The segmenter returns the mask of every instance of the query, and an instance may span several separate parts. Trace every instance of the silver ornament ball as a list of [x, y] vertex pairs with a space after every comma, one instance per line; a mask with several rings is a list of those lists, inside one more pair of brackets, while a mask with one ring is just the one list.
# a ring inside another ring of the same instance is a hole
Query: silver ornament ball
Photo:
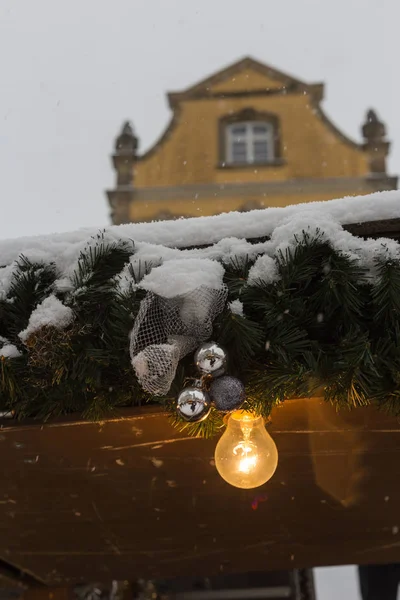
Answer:
[[198, 422], [206, 419], [211, 409], [211, 402], [208, 393], [198, 387], [192, 386], [183, 389], [179, 395], [176, 408], [179, 415], [185, 420], [189, 422]]
[[211, 341], [203, 344], [199, 347], [195, 354], [194, 359], [196, 367], [202, 375], [211, 375], [214, 377], [219, 377], [225, 373], [227, 364], [227, 354], [225, 350], [215, 342]]
[[222, 376], [212, 381], [209, 392], [211, 400], [214, 402], [215, 406], [218, 410], [227, 412], [237, 409], [244, 401], [246, 396], [244, 384], [238, 379], [232, 376]]

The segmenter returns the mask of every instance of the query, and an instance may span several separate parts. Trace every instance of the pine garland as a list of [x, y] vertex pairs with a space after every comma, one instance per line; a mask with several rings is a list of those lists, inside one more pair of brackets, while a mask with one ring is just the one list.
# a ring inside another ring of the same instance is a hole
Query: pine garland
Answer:
[[[296, 239], [296, 243], [275, 255], [278, 277], [270, 283], [260, 280], [248, 285], [247, 278], [256, 258], [232, 259], [225, 267], [225, 282], [229, 290], [227, 306], [214, 322], [213, 339], [229, 349], [229, 372], [243, 379], [247, 389], [247, 407], [268, 417], [273, 406], [293, 397], [308, 397], [322, 390], [326, 400], [343, 407], [355, 407], [372, 403], [396, 415], [400, 414], [400, 261], [389, 256], [377, 259], [373, 276], [352, 257], [333, 248], [322, 232], [312, 235], [304, 233]], [[176, 397], [186, 379], [194, 376], [192, 355], [182, 360], [168, 398], [150, 398], [139, 386], [130, 362], [128, 338], [144, 292], [138, 284], [153, 265], [142, 263], [133, 269], [129, 262], [136, 250], [133, 244], [107, 242], [100, 233], [96, 240], [83, 251], [66, 287], [57, 286], [60, 276], [55, 265], [32, 262], [23, 256], [18, 261], [8, 294], [0, 300], [0, 344], [12, 344], [19, 350], [19, 357], [0, 357], [0, 411], [14, 411], [16, 418], [35, 417], [42, 418], [75, 412], [92, 419], [102, 418], [119, 407], [158, 402], [171, 412], [171, 418], [175, 425], [193, 435], [213, 435], [222, 425], [222, 416], [215, 410], [205, 422], [191, 425], [180, 421], [174, 410]], [[52, 294], [73, 311], [74, 321], [63, 329], [47, 326], [35, 331], [23, 343], [18, 334], [28, 326], [31, 312]], [[228, 304], [239, 299], [244, 309], [243, 316], [232, 313]], [[128, 285], [120, 286], [121, 271], [129, 278]]]

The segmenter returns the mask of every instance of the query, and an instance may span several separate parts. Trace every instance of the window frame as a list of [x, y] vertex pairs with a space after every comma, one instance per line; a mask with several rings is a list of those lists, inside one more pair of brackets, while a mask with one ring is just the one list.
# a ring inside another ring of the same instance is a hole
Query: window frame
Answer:
[[[222, 116], [219, 120], [219, 129], [218, 133], [219, 139], [219, 153], [218, 168], [227, 168], [232, 169], [277, 166], [285, 164], [281, 154], [280, 124], [279, 119], [275, 114], [264, 112], [259, 112], [251, 108], [247, 108], [235, 113]], [[273, 154], [271, 158], [266, 161], [243, 162], [243, 163], [229, 161], [231, 157], [228, 142], [228, 128], [232, 125], [242, 123], [250, 123], [254, 124], [259, 123], [266, 123], [271, 129], [271, 139], [273, 150]]]
[[[240, 164], [252, 165], [261, 164], [267, 164], [274, 161], [274, 130], [271, 122], [258, 120], [259, 121], [240, 121], [232, 123], [228, 123], [225, 127], [226, 163], [232, 166]], [[243, 143], [246, 157], [244, 161], [236, 161], [234, 155], [234, 143]], [[266, 159], [257, 159], [256, 156], [255, 146], [256, 142], [266, 142], [267, 154]], [[261, 133], [253, 131], [257, 125], [266, 127], [266, 131]], [[243, 135], [235, 133], [234, 129], [240, 127], [244, 129]]]

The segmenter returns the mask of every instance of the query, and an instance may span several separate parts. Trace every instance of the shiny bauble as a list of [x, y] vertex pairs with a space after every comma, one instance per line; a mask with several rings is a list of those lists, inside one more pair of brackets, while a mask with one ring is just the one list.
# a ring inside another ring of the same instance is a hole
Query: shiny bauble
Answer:
[[214, 377], [219, 377], [225, 373], [227, 364], [227, 356], [226, 351], [215, 342], [211, 341], [212, 342], [207, 342], [201, 345], [196, 352], [194, 358], [195, 364], [199, 372], [203, 375], [210, 375]]
[[191, 386], [183, 389], [179, 395], [176, 408], [179, 415], [185, 420], [189, 422], [199, 422], [206, 419], [211, 409], [211, 402], [208, 393], [200, 388], [195, 386]]
[[215, 406], [218, 410], [228, 412], [239, 408], [244, 401], [246, 396], [244, 384], [238, 379], [232, 376], [227, 375], [218, 378], [212, 381], [210, 386], [209, 393], [211, 400], [214, 402]]

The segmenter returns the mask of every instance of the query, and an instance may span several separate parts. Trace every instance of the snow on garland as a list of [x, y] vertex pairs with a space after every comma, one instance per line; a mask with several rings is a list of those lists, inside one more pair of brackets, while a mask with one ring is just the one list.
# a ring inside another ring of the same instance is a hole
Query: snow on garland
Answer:
[[71, 308], [63, 305], [61, 301], [53, 294], [44, 299], [42, 303], [37, 306], [32, 312], [30, 316], [27, 328], [20, 332], [19, 335], [20, 339], [24, 342], [36, 331], [46, 327], [52, 326], [58, 329], [63, 329], [69, 325], [73, 320], [74, 314]]
[[0, 342], [2, 346], [0, 350], [0, 357], [9, 358], [15, 358], [21, 356], [21, 354], [15, 345], [9, 343], [7, 339], [3, 337], [0, 336]]
[[272, 283], [279, 280], [279, 274], [276, 261], [271, 257], [265, 254], [258, 257], [249, 271], [248, 278], [248, 285], [252, 285], [256, 284], [261, 281], [265, 283]]
[[244, 316], [243, 309], [243, 303], [238, 299], [236, 299], [229, 303], [229, 309], [231, 310], [232, 314], [235, 314], [242, 317]]
[[[200, 341], [212, 338], [229, 349], [230, 369], [246, 382], [249, 408], [267, 415], [274, 404], [294, 396], [306, 396], [322, 388], [327, 399], [350, 406], [374, 402], [399, 414], [400, 410], [400, 245], [392, 239], [364, 240], [353, 236], [342, 228], [342, 224], [400, 217], [400, 192], [386, 192], [369, 196], [213, 217], [111, 227], [96, 235], [91, 231], [0, 242], [0, 401], [0, 410], [14, 410], [18, 416], [45, 416], [74, 411], [96, 418], [111, 408], [153, 400], [171, 407], [184, 379], [193, 376], [191, 354]], [[192, 432], [211, 434], [219, 425], [218, 415], [211, 415], [205, 425], [197, 424]], [[144, 388], [164, 397], [153, 398]], [[129, 337], [132, 330], [132, 344], [129, 350]], [[151, 385], [142, 383], [151, 376]]]

